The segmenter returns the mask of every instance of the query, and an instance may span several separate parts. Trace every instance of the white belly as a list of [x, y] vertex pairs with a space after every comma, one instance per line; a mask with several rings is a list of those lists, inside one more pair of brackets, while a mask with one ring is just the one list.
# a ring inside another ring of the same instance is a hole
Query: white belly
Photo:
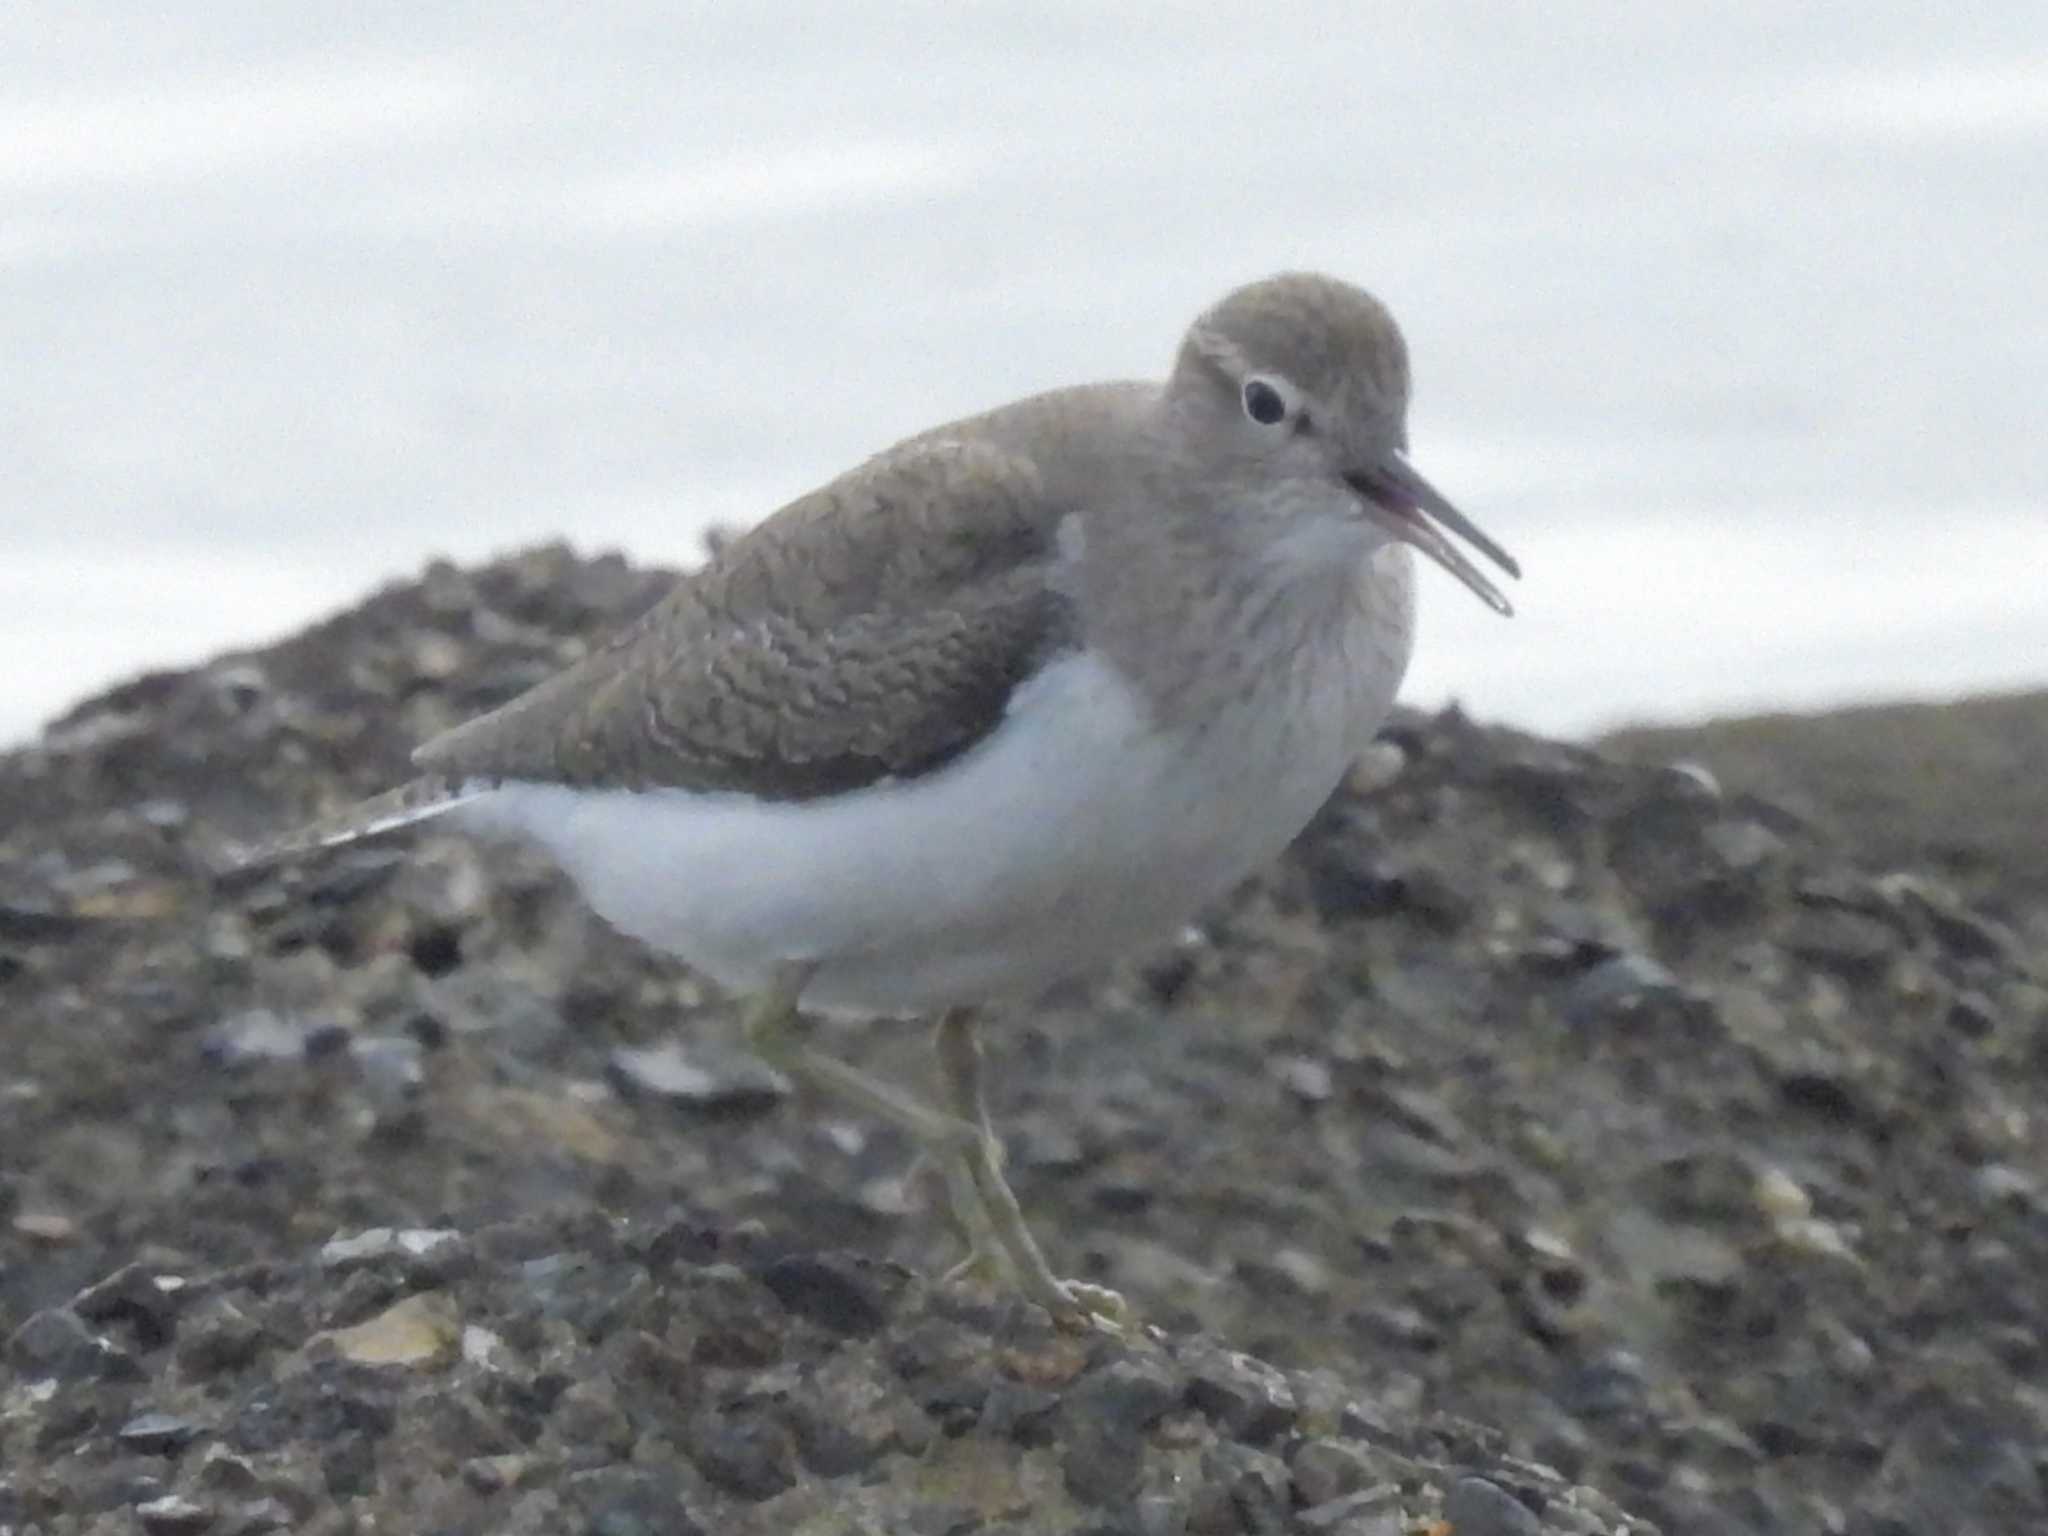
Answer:
[[476, 830], [517, 832], [540, 842], [570, 871], [594, 909], [619, 929], [678, 956], [734, 991], [756, 990], [786, 961], [815, 962], [806, 1008], [894, 1015], [1034, 991], [1164, 938], [1202, 906], [1278, 853], [1323, 803], [1391, 704], [1401, 657], [1350, 656], [1323, 688], [1256, 689], [1195, 737], [1161, 737], [1148, 726], [1134, 693], [1112, 669], [1086, 654], [1060, 660], [1019, 690], [1005, 723], [983, 744], [927, 777], [809, 802], [766, 802], [731, 793], [584, 791], [516, 782], [454, 813]]

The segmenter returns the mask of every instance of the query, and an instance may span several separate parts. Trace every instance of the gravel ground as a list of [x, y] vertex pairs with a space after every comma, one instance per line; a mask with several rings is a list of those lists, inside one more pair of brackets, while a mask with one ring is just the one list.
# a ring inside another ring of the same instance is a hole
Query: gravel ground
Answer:
[[[803, 1103], [737, 1051], [728, 1002], [590, 919], [544, 860], [425, 832], [249, 875], [214, 876], [220, 849], [391, 782], [413, 741], [534, 681], [651, 599], [662, 575], [546, 549], [475, 570], [436, 569], [275, 647], [117, 688], [0, 762], [0, 1532], [1090, 1532], [1486, 1536], [1627, 1531], [2004, 1535], [2048, 1529], [2048, 1284], [2048, 973], [2031, 894], [1875, 860], [1771, 799], [1446, 716], [1396, 720], [1386, 772], [1341, 791], [1285, 859], [1164, 952], [988, 1022], [1013, 1181], [1058, 1266], [1125, 1291], [1146, 1324], [1122, 1339], [1056, 1333], [1031, 1308], [932, 1280], [956, 1256], [938, 1192], [894, 1133]], [[833, 1030], [835, 1051], [905, 1081], [922, 1080], [923, 1031], [881, 1023]]]

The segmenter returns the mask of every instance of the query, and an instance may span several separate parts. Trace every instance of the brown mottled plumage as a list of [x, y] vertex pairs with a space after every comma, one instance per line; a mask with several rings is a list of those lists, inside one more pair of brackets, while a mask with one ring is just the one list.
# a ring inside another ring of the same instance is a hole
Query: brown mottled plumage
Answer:
[[420, 766], [450, 779], [525, 778], [581, 787], [735, 790], [770, 799], [802, 799], [923, 772], [950, 759], [994, 727], [1016, 685], [1054, 651], [1075, 641], [1068, 604], [1051, 583], [1060, 507], [1048, 502], [1030, 463], [982, 442], [938, 440], [900, 446], [799, 500], [732, 543], [610, 644], [500, 709], [447, 732], [415, 754]]

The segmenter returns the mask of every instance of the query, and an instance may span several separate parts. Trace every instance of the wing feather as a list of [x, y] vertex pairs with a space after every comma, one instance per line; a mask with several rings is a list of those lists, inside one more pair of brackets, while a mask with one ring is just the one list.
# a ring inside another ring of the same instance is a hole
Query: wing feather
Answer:
[[735, 790], [773, 799], [802, 799], [927, 772], [966, 750], [1000, 721], [1014, 689], [1049, 656], [1074, 642], [1073, 615], [1058, 580], [1060, 521], [1072, 508], [1052, 502], [1028, 459], [985, 442], [914, 439], [783, 509], [738, 540], [605, 647], [519, 698], [426, 744], [415, 756], [422, 769], [451, 778], [522, 778], [593, 788]]

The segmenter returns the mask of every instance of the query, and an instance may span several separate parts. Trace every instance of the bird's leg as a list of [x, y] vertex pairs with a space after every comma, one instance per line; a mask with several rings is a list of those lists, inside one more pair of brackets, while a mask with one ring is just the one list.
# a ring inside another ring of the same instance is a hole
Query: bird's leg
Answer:
[[978, 1139], [973, 1124], [927, 1107], [891, 1086], [815, 1049], [802, 1035], [799, 999], [815, 968], [807, 963], [779, 966], [768, 988], [753, 999], [744, 1014], [743, 1027], [748, 1046], [763, 1060], [796, 1079], [901, 1128], [942, 1164], [961, 1157]]
[[950, 1211], [964, 1238], [968, 1251], [962, 1259], [943, 1272], [941, 1283], [1017, 1283], [964, 1156], [947, 1157], [939, 1166], [944, 1177]]
[[981, 1075], [981, 1052], [972, 1011], [961, 1007], [943, 1015], [937, 1028], [935, 1043], [949, 1106], [958, 1121], [972, 1125], [975, 1136], [963, 1159], [989, 1224], [1023, 1293], [1062, 1321], [1084, 1321], [1095, 1317], [1117, 1327], [1129, 1319], [1128, 1306], [1118, 1292], [1082, 1282], [1062, 1281], [1053, 1274], [1025, 1222], [1021, 1209], [1002, 1173], [1003, 1150], [987, 1115]]
[[[1007, 1279], [1021, 1287], [1021, 1282], [997, 1234], [988, 1208], [979, 1191], [968, 1157], [962, 1153], [940, 1161], [952, 1212], [969, 1246], [966, 1256], [943, 1275], [946, 1282]], [[948, 1110], [960, 1121], [976, 1126], [978, 1136], [986, 1134], [985, 1113], [980, 1099], [978, 1069], [964, 1076], [945, 1069], [948, 1058], [948, 1032], [959, 1028], [953, 1022], [955, 1010], [943, 1014], [934, 1037], [934, 1047], [942, 1068], [940, 1076]]]

